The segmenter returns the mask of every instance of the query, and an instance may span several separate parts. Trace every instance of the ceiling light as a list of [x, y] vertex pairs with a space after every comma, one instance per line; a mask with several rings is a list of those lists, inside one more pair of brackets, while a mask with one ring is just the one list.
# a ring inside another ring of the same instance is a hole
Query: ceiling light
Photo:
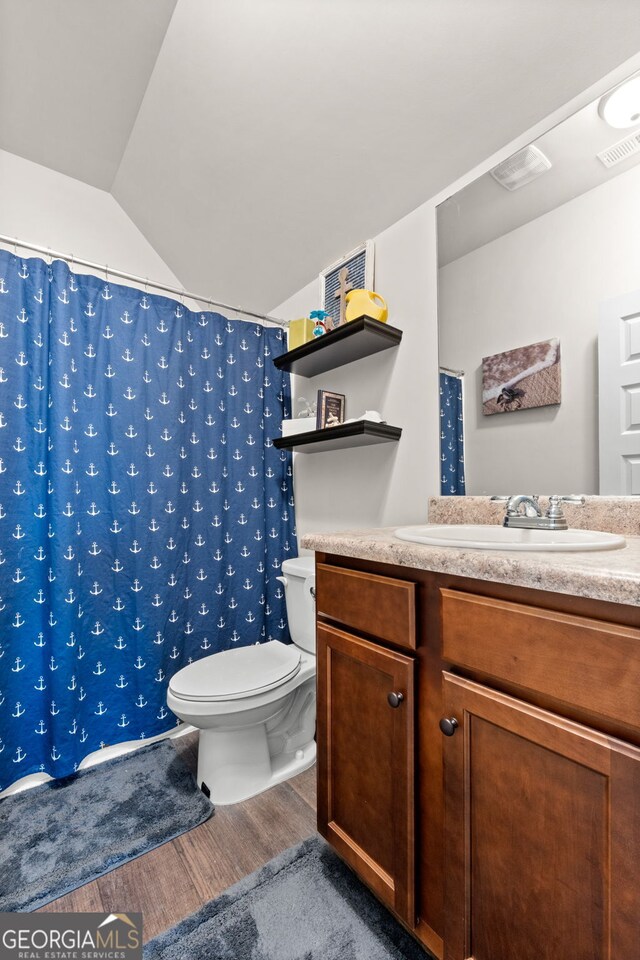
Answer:
[[601, 98], [598, 107], [599, 116], [610, 126], [618, 129], [631, 127], [640, 123], [640, 76], [636, 76], [616, 88]]

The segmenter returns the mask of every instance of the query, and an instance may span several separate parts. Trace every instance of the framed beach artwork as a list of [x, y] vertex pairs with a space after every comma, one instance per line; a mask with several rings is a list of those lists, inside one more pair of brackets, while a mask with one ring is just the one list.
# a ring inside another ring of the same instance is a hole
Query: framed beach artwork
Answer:
[[482, 361], [482, 407], [484, 416], [558, 404], [561, 402], [560, 339], [555, 338], [485, 357]]

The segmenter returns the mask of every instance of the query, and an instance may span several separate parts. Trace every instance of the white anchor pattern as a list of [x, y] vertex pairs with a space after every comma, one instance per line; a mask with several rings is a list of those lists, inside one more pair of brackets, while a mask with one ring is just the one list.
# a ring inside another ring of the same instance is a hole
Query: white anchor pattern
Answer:
[[86, 754], [112, 743], [158, 735], [178, 722], [166, 707], [166, 689], [171, 676], [186, 664], [222, 649], [274, 639], [289, 641], [283, 591], [276, 579], [283, 559], [296, 554], [291, 455], [272, 446], [283, 416], [290, 414], [290, 379], [274, 367], [271, 359], [283, 351], [282, 332], [211, 313], [194, 313], [175, 301], [85, 275], [74, 275], [65, 263], [21, 258], [0, 250], [0, 771], [0, 789], [37, 770], [58, 777], [72, 773]]
[[440, 372], [440, 422], [441, 426], [440, 443], [441, 495], [464, 495], [465, 489], [462, 381], [457, 377]]

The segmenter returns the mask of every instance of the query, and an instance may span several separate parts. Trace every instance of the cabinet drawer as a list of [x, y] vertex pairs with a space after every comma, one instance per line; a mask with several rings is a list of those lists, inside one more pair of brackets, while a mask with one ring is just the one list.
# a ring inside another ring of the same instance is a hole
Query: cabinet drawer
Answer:
[[442, 654], [445, 661], [553, 698], [559, 701], [634, 727], [640, 727], [640, 629], [542, 609], [442, 588]]
[[416, 648], [415, 604], [415, 583], [346, 569], [319, 563], [316, 572], [316, 599], [318, 616], [325, 617], [398, 646], [410, 649]]

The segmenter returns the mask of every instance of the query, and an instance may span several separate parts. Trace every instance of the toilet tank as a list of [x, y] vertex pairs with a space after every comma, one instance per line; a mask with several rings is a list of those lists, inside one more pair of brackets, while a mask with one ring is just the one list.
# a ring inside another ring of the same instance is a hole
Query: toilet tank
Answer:
[[282, 561], [282, 577], [277, 578], [284, 582], [288, 623], [292, 641], [299, 647], [307, 652], [315, 654], [316, 645], [315, 638], [315, 559], [312, 555]]

